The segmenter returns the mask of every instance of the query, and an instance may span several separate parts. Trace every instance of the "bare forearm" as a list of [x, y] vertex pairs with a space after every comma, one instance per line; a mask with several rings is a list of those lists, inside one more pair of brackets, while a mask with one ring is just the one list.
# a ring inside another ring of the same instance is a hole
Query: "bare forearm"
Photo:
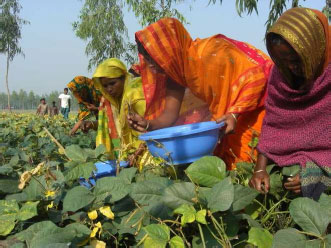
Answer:
[[260, 153], [259, 152], [257, 161], [254, 171], [259, 171], [264, 170], [265, 172], [267, 164], [268, 163], [268, 159], [264, 154]]

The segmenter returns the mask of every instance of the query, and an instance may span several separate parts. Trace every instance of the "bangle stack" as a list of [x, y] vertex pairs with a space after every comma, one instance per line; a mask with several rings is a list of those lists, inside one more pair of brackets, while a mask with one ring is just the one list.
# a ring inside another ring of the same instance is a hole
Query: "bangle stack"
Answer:
[[254, 170], [254, 174], [256, 173], [263, 172], [267, 172], [263, 169], [255, 171]]
[[237, 123], [237, 117], [234, 113], [230, 113], [235, 120]]
[[147, 124], [145, 128], [145, 131], [149, 131], [148, 130], [150, 126], [150, 122], [148, 121], [147, 120]]

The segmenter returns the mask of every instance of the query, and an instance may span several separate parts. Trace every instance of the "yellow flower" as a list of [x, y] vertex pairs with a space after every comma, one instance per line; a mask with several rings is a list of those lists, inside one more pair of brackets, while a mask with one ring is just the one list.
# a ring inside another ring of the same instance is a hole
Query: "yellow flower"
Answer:
[[102, 241], [96, 240], [94, 240], [90, 242], [91, 247], [94, 248], [106, 248], [106, 243]]
[[95, 210], [88, 212], [88, 216], [91, 220], [95, 220], [98, 216], [97, 211]]
[[45, 196], [48, 197], [53, 197], [55, 195], [55, 191], [48, 190], [45, 192]]
[[93, 228], [91, 233], [90, 236], [92, 238], [94, 238], [100, 229], [99, 235], [100, 237], [101, 231], [102, 226], [100, 222], [99, 222], [95, 224], [94, 228]]
[[114, 214], [111, 209], [110, 206], [104, 206], [100, 208], [99, 209], [99, 210], [102, 214], [108, 218], [113, 220], [114, 218]]
[[54, 204], [53, 200], [51, 203], [47, 205], [47, 210], [53, 208]]

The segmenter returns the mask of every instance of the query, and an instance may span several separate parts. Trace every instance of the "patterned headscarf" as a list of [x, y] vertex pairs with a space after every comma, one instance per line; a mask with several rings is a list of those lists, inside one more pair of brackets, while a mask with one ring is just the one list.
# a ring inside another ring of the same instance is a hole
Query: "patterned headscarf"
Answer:
[[288, 69], [281, 65], [273, 55], [272, 50], [271, 34], [277, 34], [279, 35], [288, 42], [300, 57], [303, 64], [304, 77], [307, 81], [316, 79], [316, 78], [321, 71], [321, 67], [325, 68], [329, 61], [329, 28], [327, 18], [322, 13], [311, 9], [297, 7], [299, 8], [293, 8], [285, 12], [277, 21], [269, 31], [266, 37], [267, 43], [267, 48], [272, 58], [284, 76], [289, 81], [291, 81], [291, 77]]

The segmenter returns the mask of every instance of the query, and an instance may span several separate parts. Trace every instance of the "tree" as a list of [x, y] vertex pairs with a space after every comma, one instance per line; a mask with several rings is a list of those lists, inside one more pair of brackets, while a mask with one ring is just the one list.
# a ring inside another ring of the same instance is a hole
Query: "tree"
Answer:
[[131, 10], [132, 9], [139, 21], [142, 26], [145, 26], [155, 22], [160, 19], [166, 17], [174, 17], [180, 20], [181, 22], [186, 23], [186, 19], [177, 9], [173, 8], [173, 5], [185, 1], [183, 0], [146, 0], [142, 1], [130, 0], [126, 0], [126, 2]]
[[23, 51], [19, 45], [19, 41], [21, 38], [21, 31], [22, 25], [28, 24], [28, 21], [20, 18], [19, 15], [21, 9], [21, 5], [19, 4], [18, 0], [0, 0], [0, 11], [1, 9], [0, 18], [0, 52], [6, 55], [7, 59], [6, 60], [6, 87], [8, 98], [8, 108], [11, 109], [10, 104], [10, 92], [8, 82], [9, 67], [10, 61], [12, 61], [16, 55], [24, 55]]
[[[266, 26], [267, 30], [272, 26], [275, 21], [279, 18], [286, 9], [289, 2], [291, 2], [291, 7], [295, 7], [299, 6], [299, 1], [301, 0], [270, 0], [270, 8], [268, 18], [266, 22]], [[249, 14], [249, 15], [255, 12], [258, 14], [258, 1], [260, 0], [236, 0], [235, 2], [237, 11], [239, 15], [240, 16], [245, 13]], [[219, 1], [221, 5], [223, 1], [224, 0], [209, 0], [209, 4], [214, 4]]]
[[120, 1], [112, 0], [85, 0], [85, 2], [80, 13], [79, 20], [72, 25], [78, 37], [88, 42], [85, 52], [87, 56], [92, 57], [90, 58], [88, 68], [90, 71], [92, 67], [98, 64], [105, 59], [111, 57], [124, 57], [129, 63], [131, 58], [126, 52], [126, 49], [128, 45], [126, 41], [128, 39], [127, 30], [123, 20], [123, 15], [122, 11], [123, 5]]

